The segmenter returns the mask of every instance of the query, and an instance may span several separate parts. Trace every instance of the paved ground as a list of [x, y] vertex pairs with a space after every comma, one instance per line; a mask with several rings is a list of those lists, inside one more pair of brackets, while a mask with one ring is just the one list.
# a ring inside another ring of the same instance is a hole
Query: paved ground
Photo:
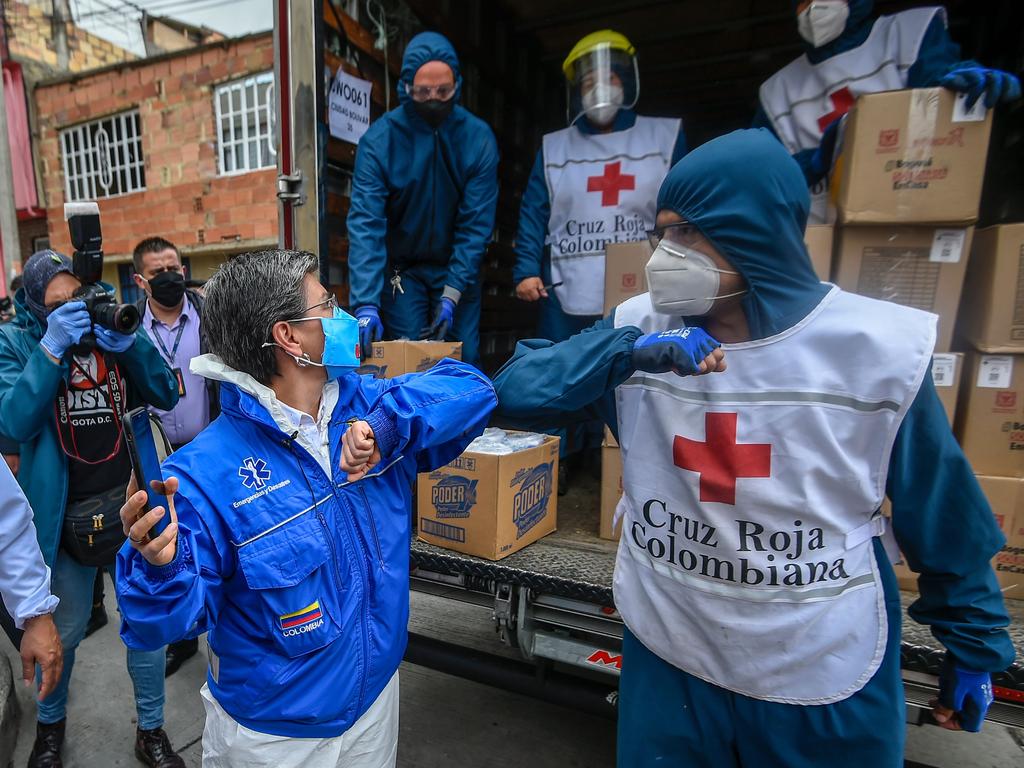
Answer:
[[[614, 726], [606, 721], [418, 667], [403, 665], [399, 763], [400, 768], [612, 768], [614, 764]], [[134, 715], [130, 682], [124, 664], [124, 652], [113, 625], [109, 625], [80, 646], [72, 685], [66, 755], [67, 768], [110, 768], [139, 765], [132, 754]], [[942, 768], [1019, 768], [1024, 762], [1024, 750], [1006, 729], [989, 726], [982, 735], [950, 734], [933, 727], [909, 728], [907, 759]], [[198, 692], [205, 675], [205, 662], [198, 656], [168, 681], [166, 714], [168, 734], [191, 768], [200, 766], [203, 711]], [[495, 650], [485, 610], [470, 606], [450, 605], [435, 598], [414, 594], [412, 624], [416, 631], [450, 638], [456, 634], [469, 644]], [[34, 733], [34, 703], [19, 684], [23, 720], [14, 765], [18, 768], [25, 766]], [[115, 612], [108, 588], [108, 611]]]

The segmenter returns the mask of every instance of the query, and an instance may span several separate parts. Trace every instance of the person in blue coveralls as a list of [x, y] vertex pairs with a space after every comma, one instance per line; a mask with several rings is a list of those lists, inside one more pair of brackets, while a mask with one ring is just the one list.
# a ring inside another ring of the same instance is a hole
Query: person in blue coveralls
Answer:
[[498, 148], [491, 128], [459, 104], [462, 82], [458, 59], [449, 41], [438, 33], [424, 32], [411, 39], [404, 55], [398, 91], [400, 106], [377, 120], [359, 141], [347, 224], [349, 240], [350, 302], [359, 321], [362, 350], [368, 357], [372, 341], [399, 338], [462, 341], [462, 359], [476, 365], [479, 357], [480, 264], [494, 227], [497, 192]]
[[762, 84], [754, 126], [771, 128], [800, 165], [812, 190], [811, 223], [829, 223], [826, 177], [830, 170], [840, 121], [860, 95], [889, 90], [942, 86], [967, 95], [966, 105], [970, 107], [981, 98], [986, 108], [1021, 97], [1020, 81], [1011, 74], [987, 68], [971, 60], [960, 60], [960, 47], [950, 39], [944, 7], [917, 8], [878, 18], [873, 17], [873, 0], [799, 0], [794, 3], [799, 34], [804, 40], [804, 53]]
[[[887, 553], [896, 542], [919, 577], [920, 595], [909, 610], [948, 649], [934, 715], [949, 728], [978, 731], [992, 697], [989, 673], [1006, 668], [1014, 658], [1006, 613], [990, 560], [1005, 541], [951, 430], [929, 374], [937, 317], [924, 312], [851, 294], [817, 280], [802, 240], [810, 197], [799, 166], [767, 130], [745, 130], [722, 136], [693, 151], [672, 169], [658, 193], [654, 252], [647, 267], [649, 293], [629, 299], [592, 327], [560, 344], [525, 340], [495, 379], [501, 415], [529, 426], [599, 416], [616, 432], [622, 451], [624, 493], [616, 514], [622, 525], [614, 578], [614, 601], [626, 624], [619, 703], [618, 766], [798, 767], [818, 765], [883, 768], [902, 767], [905, 723], [899, 656], [901, 612], [898, 589]], [[886, 494], [892, 502], [892, 529], [878, 512]]]
[[212, 353], [192, 360], [195, 373], [221, 381], [221, 416], [163, 464], [172, 523], [156, 536], [152, 525], [167, 513], [162, 506], [146, 512], [146, 493], [133, 493], [120, 512], [128, 540], [118, 556], [118, 597], [123, 616], [121, 635], [130, 648], [149, 648], [209, 631], [210, 667], [202, 692], [207, 718], [202, 744], [205, 768], [368, 766], [395, 766], [398, 731], [398, 669], [407, 641], [411, 485], [417, 474], [450, 462], [481, 432], [496, 401], [490, 382], [469, 364], [445, 359], [428, 372], [383, 380], [359, 375], [358, 326], [316, 279], [318, 261], [311, 253], [275, 250], [240, 255], [224, 265], [207, 284], [203, 324]]

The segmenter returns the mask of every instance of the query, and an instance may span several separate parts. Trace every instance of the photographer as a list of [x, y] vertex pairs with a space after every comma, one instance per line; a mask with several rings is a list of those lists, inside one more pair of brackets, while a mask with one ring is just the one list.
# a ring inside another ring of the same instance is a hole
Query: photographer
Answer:
[[208, 284], [203, 323], [213, 354], [194, 360], [193, 369], [221, 382], [221, 416], [186, 447], [167, 458], [163, 472], [178, 518], [150, 542], [148, 535], [164, 508], [145, 511], [146, 493], [135, 493], [120, 511], [129, 542], [118, 554], [118, 597], [123, 613], [122, 636], [129, 647], [150, 648], [207, 631], [212, 664], [202, 693], [207, 714], [202, 763], [207, 768], [366, 766], [394, 766], [398, 731], [398, 668], [407, 640], [411, 486], [418, 472], [430, 471], [454, 459], [484, 427], [496, 401], [490, 381], [468, 364], [446, 359], [427, 372], [383, 380], [354, 374], [359, 362], [358, 325], [317, 280], [318, 260], [310, 253], [274, 250], [240, 255], [223, 265]]
[[[16, 296], [16, 320], [0, 328], [0, 432], [21, 443], [21, 464], [18, 479], [34, 511], [35, 532], [46, 563], [52, 570], [51, 590], [61, 600], [53, 616], [65, 650], [63, 673], [54, 691], [39, 704], [37, 735], [29, 766], [60, 766], [69, 682], [77, 648], [89, 618], [96, 565], [109, 568], [121, 534], [116, 522], [130, 468], [119, 423], [128, 408], [146, 403], [169, 409], [177, 401], [177, 387], [172, 374], [145, 333], [123, 334], [94, 323], [84, 302], [74, 296], [82, 286], [68, 258], [51, 250], [35, 253], [25, 265], [23, 287]], [[134, 683], [138, 718], [137, 756], [149, 765], [164, 768], [185, 765], [173, 752], [163, 730], [163, 649], [148, 653], [128, 650], [128, 667]], [[88, 549], [106, 549], [106, 563], [95, 563]], [[69, 527], [68, 521], [83, 520], [88, 529]], [[87, 343], [94, 333], [95, 347]]]

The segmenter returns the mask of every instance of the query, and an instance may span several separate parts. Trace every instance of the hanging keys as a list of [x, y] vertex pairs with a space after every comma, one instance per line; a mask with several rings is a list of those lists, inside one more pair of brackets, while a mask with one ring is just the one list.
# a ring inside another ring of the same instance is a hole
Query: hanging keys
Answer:
[[404, 295], [404, 290], [401, 283], [401, 274], [396, 270], [394, 275], [390, 280], [390, 285], [392, 286], [393, 294], [393, 298], [395, 298], [398, 292]]

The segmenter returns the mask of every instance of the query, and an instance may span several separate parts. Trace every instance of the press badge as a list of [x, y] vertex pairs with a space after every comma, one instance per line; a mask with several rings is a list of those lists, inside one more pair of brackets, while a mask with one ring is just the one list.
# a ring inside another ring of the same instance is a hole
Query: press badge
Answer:
[[183, 372], [181, 368], [174, 368], [172, 371], [177, 381], [179, 398], [186, 396], [186, 389], [183, 376]]

